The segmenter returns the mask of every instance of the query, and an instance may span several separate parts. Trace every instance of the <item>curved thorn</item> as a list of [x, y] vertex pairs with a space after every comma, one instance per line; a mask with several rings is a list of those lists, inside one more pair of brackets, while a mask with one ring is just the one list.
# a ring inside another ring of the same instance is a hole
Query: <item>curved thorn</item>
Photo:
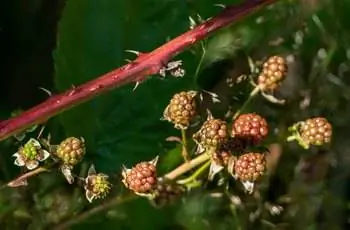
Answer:
[[215, 4], [213, 5], [224, 9], [227, 7], [223, 4]]
[[46, 93], [50, 96], [52, 96], [52, 92], [42, 87], [38, 87], [38, 88]]
[[137, 55], [138, 57], [141, 53], [141, 52], [133, 50], [125, 50], [125, 52], [131, 53]]

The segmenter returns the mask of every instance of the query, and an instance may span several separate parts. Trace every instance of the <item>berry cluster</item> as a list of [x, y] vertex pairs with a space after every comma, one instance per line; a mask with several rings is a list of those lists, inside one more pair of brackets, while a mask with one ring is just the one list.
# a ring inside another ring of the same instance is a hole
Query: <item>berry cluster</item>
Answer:
[[[72, 184], [77, 176], [73, 176], [72, 170], [78, 163], [82, 161], [86, 151], [84, 140], [83, 138], [72, 137], [68, 137], [59, 144], [55, 145], [50, 144], [48, 139], [36, 139], [32, 138], [17, 150], [19, 151], [13, 155], [16, 159], [14, 163], [19, 166], [25, 166], [27, 169], [32, 170], [38, 167], [40, 162], [47, 163], [43, 167], [50, 169], [49, 167], [58, 166], [69, 183]], [[109, 193], [111, 186], [108, 180], [108, 176], [102, 173], [97, 174], [93, 166], [91, 166], [86, 178], [79, 178], [80, 180], [85, 181], [84, 186], [87, 200], [91, 203], [93, 199], [103, 198]], [[14, 187], [26, 185], [26, 181], [19, 180], [19, 181], [14, 180], [7, 185]], [[30, 174], [34, 172], [28, 172]]]
[[[259, 149], [266, 149], [261, 145], [268, 135], [269, 131], [268, 123], [264, 117], [254, 112], [248, 113], [236, 113], [231, 121], [214, 118], [210, 112], [207, 118], [192, 136], [192, 138], [197, 147], [195, 152], [190, 153], [189, 155], [198, 154], [203, 154], [207, 156], [208, 161], [204, 166], [210, 165], [208, 179], [213, 180], [216, 174], [225, 169], [231, 177], [241, 182], [246, 191], [250, 194], [254, 189], [254, 184], [262, 178], [267, 168], [266, 163], [267, 152], [258, 150]], [[171, 181], [166, 183], [161, 179], [157, 177], [156, 163], [158, 158], [154, 160], [139, 163], [130, 169], [124, 168], [122, 175], [124, 185], [136, 194], [150, 198], [155, 203], [162, 203], [170, 197], [180, 195], [183, 188], [178, 189], [180, 184], [187, 185], [189, 189], [194, 179], [177, 180], [178, 184]], [[186, 143], [186, 132], [189, 127], [196, 127], [195, 117], [198, 117], [198, 113], [199, 101], [195, 99], [198, 94], [202, 99], [202, 94], [194, 91], [184, 91], [174, 95], [171, 99], [163, 114], [163, 119], [173, 123], [175, 128], [181, 129], [182, 135], [183, 152], [187, 154]], [[289, 139], [296, 140], [304, 147], [311, 145], [322, 145], [330, 142], [332, 133], [332, 128], [328, 121], [324, 118], [313, 118], [305, 121], [296, 123], [292, 128], [293, 134]], [[261, 92], [261, 95], [272, 102], [279, 102], [279, 100], [274, 99], [264, 92], [271, 92], [277, 89], [285, 77], [288, 69], [286, 60], [279, 56], [271, 56], [264, 64], [261, 72], [257, 79], [257, 85], [253, 84], [256, 88], [251, 92]], [[213, 101], [219, 101], [216, 95]], [[212, 93], [206, 91], [214, 98]], [[201, 166], [198, 171], [202, 172]]]
[[[182, 146], [182, 152], [187, 162], [163, 177], [158, 176], [157, 167], [158, 157], [150, 161], [144, 161], [137, 163], [130, 169], [124, 167], [122, 171], [122, 182], [125, 187], [137, 195], [149, 198], [154, 206], [158, 207], [172, 202], [186, 191], [199, 185], [197, 177], [209, 168], [208, 180], [213, 180], [215, 176], [224, 169], [223, 174], [240, 182], [248, 193], [252, 193], [255, 185], [264, 175], [267, 169], [267, 151], [258, 151], [269, 133], [269, 127], [265, 118], [257, 113], [241, 113], [242, 108], [229, 120], [214, 118], [210, 112], [206, 120], [200, 120], [199, 104], [203, 98], [201, 93], [194, 91], [183, 91], [173, 95], [163, 113], [163, 119], [173, 124], [175, 128], [181, 130], [182, 140], [175, 138]], [[72, 172], [75, 166], [82, 161], [86, 153], [86, 148], [84, 138], [68, 137], [57, 145], [51, 145], [48, 140], [37, 140], [32, 138], [22, 146], [18, 150], [13, 156], [16, 157], [15, 164], [30, 170], [37, 168], [41, 162], [51, 159], [51, 165], [58, 165], [66, 179], [71, 185], [78, 177], [83, 183], [86, 198], [90, 203], [95, 199], [104, 198], [110, 191], [112, 187], [106, 174], [96, 173], [95, 166], [91, 166], [85, 178], [74, 176]], [[332, 133], [332, 126], [326, 118], [320, 117], [314, 117], [296, 123], [289, 128], [291, 135], [286, 139], [290, 141], [295, 140], [307, 150], [311, 145], [319, 146], [331, 143]], [[257, 92], [272, 102], [277, 101], [265, 92], [272, 92], [278, 88], [287, 74], [288, 69], [286, 60], [279, 56], [272, 56], [263, 64], [261, 73], [257, 77], [256, 83], [252, 82], [255, 88], [251, 93], [248, 102]], [[193, 173], [187, 178], [176, 181], [175, 178], [188, 173]], [[217, 95], [206, 91], [211, 96], [214, 102], [220, 102]], [[194, 151], [189, 151], [187, 143], [189, 142], [196, 147]], [[26, 181], [15, 181], [11, 184], [26, 184]], [[192, 140], [187, 140], [187, 132], [192, 133]], [[192, 157], [196, 154], [202, 154], [195, 159], [187, 159]], [[197, 171], [190, 171], [198, 166]]]
[[[150, 161], [144, 161], [137, 163], [130, 169], [124, 167], [122, 171], [122, 181], [125, 187], [137, 195], [149, 198], [152, 204], [158, 207], [170, 203], [188, 190], [198, 185], [197, 176], [209, 169], [208, 180], [213, 180], [219, 172], [240, 182], [248, 193], [253, 192], [255, 183], [259, 182], [267, 169], [266, 163], [267, 151], [258, 151], [269, 133], [268, 123], [264, 117], [256, 113], [242, 113], [238, 110], [231, 120], [216, 119], [208, 110], [208, 118], [201, 122], [199, 108], [200, 104], [203, 99], [202, 93], [195, 91], [183, 91], [173, 95], [163, 113], [163, 119], [173, 124], [175, 128], [181, 130], [182, 140], [176, 139], [182, 146], [182, 154], [187, 162], [163, 177], [159, 177], [157, 170], [158, 157]], [[75, 166], [82, 161], [86, 153], [86, 148], [84, 138], [68, 137], [57, 145], [52, 145], [47, 142], [40, 140], [31, 139], [14, 154], [16, 158], [15, 165], [24, 166], [30, 170], [37, 168], [39, 163], [48, 159], [53, 163], [59, 166], [64, 176], [70, 184], [74, 183], [76, 176], [72, 172]], [[312, 145], [318, 146], [330, 143], [332, 135], [332, 126], [325, 118], [315, 117], [296, 123], [288, 129], [291, 133], [287, 140], [295, 140], [303, 147], [307, 149]], [[263, 64], [261, 73], [257, 77], [256, 83], [251, 83], [256, 87], [249, 96], [256, 95], [258, 91], [267, 99], [273, 102], [272, 95], [265, 92], [272, 92], [277, 89], [287, 74], [287, 64], [284, 58], [277, 56], [272, 56]], [[110, 191], [112, 186], [107, 175], [102, 173], [96, 173], [94, 166], [92, 164], [85, 178], [80, 178], [83, 183], [87, 200], [91, 202], [95, 199], [104, 198]], [[200, 158], [190, 159], [196, 154], [201, 154], [205, 162], [189, 177], [181, 180], [173, 180], [178, 176], [183, 175], [197, 165], [192, 163]], [[191, 132], [195, 151], [188, 151], [187, 132]], [[211, 96], [214, 103], [221, 102], [216, 94], [204, 91]], [[172, 172], [177, 171], [181, 172], [175, 176]]]
[[[231, 128], [231, 136], [228, 142], [223, 145], [226, 160], [222, 166], [226, 167], [228, 172], [235, 178], [241, 181], [247, 191], [248, 192], [252, 192], [253, 186], [251, 186], [262, 177], [266, 169], [265, 153], [263, 152], [251, 151], [250, 149], [261, 144], [268, 134], [268, 125], [266, 120], [260, 115], [256, 113], [245, 113], [247, 114], [242, 114], [233, 120]], [[212, 157], [213, 163], [218, 164], [216, 157]], [[223, 154], [223, 151], [219, 149], [219, 153]], [[214, 153], [218, 157], [218, 151]]]

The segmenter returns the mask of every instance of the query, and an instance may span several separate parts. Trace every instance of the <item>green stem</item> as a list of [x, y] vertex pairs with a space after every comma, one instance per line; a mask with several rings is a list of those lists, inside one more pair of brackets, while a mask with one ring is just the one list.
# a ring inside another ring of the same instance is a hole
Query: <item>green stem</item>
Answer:
[[200, 42], [202, 50], [203, 51], [199, 62], [196, 69], [195, 73], [194, 77], [195, 75], [194, 79], [197, 79], [198, 75], [204, 59], [205, 55], [206, 52], [205, 47], [203, 43], [204, 42]]
[[182, 143], [182, 154], [185, 161], [186, 162], [188, 162], [190, 160], [187, 148], [187, 142], [186, 131], [185, 129], [181, 129]]
[[182, 180], [177, 181], [178, 184], [187, 184], [196, 180], [210, 165], [211, 161], [208, 161], [199, 168], [190, 176], [189, 177]]
[[189, 161], [184, 163], [172, 171], [163, 176], [166, 178], [170, 180], [173, 180], [187, 172], [194, 168], [210, 159], [209, 155], [206, 153], [204, 153]]
[[234, 114], [233, 119], [235, 119], [244, 111], [251, 101], [260, 91], [260, 87], [258, 86], [256, 86], [252, 91], [249, 96], [247, 100], [244, 103], [240, 109]]
[[291, 142], [297, 139], [296, 136], [291, 136], [287, 137], [287, 142]]

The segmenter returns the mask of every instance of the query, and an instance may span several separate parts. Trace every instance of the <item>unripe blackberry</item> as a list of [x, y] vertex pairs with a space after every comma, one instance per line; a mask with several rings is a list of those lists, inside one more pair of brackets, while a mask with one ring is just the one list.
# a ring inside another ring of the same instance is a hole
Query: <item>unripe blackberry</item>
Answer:
[[182, 195], [185, 190], [183, 186], [173, 183], [165, 181], [159, 181], [153, 192], [154, 196], [151, 203], [157, 207], [160, 207], [165, 205], [170, 204]]
[[37, 146], [33, 143], [35, 142], [27, 142], [23, 147], [19, 149], [20, 154], [28, 160], [34, 160], [36, 159], [38, 155], [40, 150], [40, 146]]
[[193, 91], [189, 91], [187, 92], [181, 92], [174, 95], [169, 104], [166, 108], [163, 114], [164, 119], [174, 124], [175, 128], [180, 129], [187, 129], [189, 126], [191, 122], [196, 115], [196, 104], [195, 97], [197, 93], [197, 92]]
[[330, 142], [331, 141], [332, 133], [332, 125], [328, 122], [326, 118], [320, 117], [314, 117], [316, 118], [312, 118], [308, 119], [300, 124], [300, 129], [299, 131], [303, 142], [305, 142], [310, 145], [322, 145]]
[[85, 180], [85, 183], [84, 188], [86, 192], [86, 197], [90, 203], [94, 199], [100, 199], [105, 197], [109, 192], [111, 188], [111, 184], [108, 180], [109, 176], [102, 173], [96, 173], [94, 165], [93, 167], [92, 165], [89, 169], [88, 175]]
[[155, 160], [147, 162], [143, 162], [136, 164], [133, 168], [129, 169], [124, 169], [122, 174], [123, 176], [123, 182], [126, 187], [133, 191], [137, 194], [149, 194], [153, 192], [157, 185], [157, 176], [156, 167], [157, 157]]
[[245, 142], [245, 145], [256, 145], [258, 144], [267, 136], [268, 132], [268, 125], [265, 119], [261, 116], [255, 113], [246, 113], [248, 114], [243, 114], [239, 116], [238, 117], [233, 123], [232, 128], [232, 134], [231, 132], [232, 137], [235, 137], [240, 139]]
[[281, 82], [284, 78], [286, 76], [288, 67], [286, 61], [283, 57], [277, 56], [272, 56], [263, 64], [263, 68], [261, 73], [258, 78], [258, 84], [262, 89], [263, 90], [274, 90], [279, 86]]
[[246, 181], [253, 182], [257, 181], [264, 173], [266, 169], [266, 166], [265, 155], [261, 153], [255, 153], [251, 152], [240, 156], [236, 161], [234, 165], [235, 172], [234, 173], [237, 178], [242, 181]]
[[219, 119], [210, 119], [204, 122], [204, 123], [198, 132], [194, 134], [193, 139], [197, 142], [203, 147], [206, 149], [212, 148], [216, 148], [218, 147], [227, 140], [229, 136], [228, 131], [227, 124], [226, 122]]
[[14, 163], [18, 166], [26, 166], [27, 169], [32, 170], [39, 166], [39, 161], [43, 161], [47, 159], [50, 155], [50, 153], [44, 149], [42, 147], [40, 143], [35, 139], [31, 138], [25, 145], [19, 148], [17, 153], [13, 154], [13, 156], [17, 158], [16, 159]]
[[98, 197], [102, 197], [107, 193], [110, 188], [110, 186], [106, 176], [102, 174], [98, 174], [93, 178], [91, 180], [91, 188], [92, 192], [96, 194]]
[[56, 155], [62, 160], [63, 164], [73, 166], [80, 162], [84, 156], [85, 154], [85, 144], [83, 139], [81, 137], [80, 139], [75, 137], [69, 137], [64, 140], [57, 146]]

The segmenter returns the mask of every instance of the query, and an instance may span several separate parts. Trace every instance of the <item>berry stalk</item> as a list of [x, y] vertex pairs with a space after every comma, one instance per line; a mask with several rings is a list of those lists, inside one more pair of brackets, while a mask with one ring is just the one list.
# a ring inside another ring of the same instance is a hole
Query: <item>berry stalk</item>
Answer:
[[251, 92], [249, 96], [245, 102], [244, 103], [238, 111], [234, 114], [233, 119], [235, 119], [243, 112], [244, 112], [245, 109], [256, 95], [258, 95], [258, 94], [260, 91], [261, 90], [259, 86], [256, 86]]
[[166, 174], [164, 177], [170, 180], [173, 180], [185, 173], [189, 171], [194, 168], [210, 159], [210, 156], [206, 153], [204, 153], [202, 154], [188, 162], [186, 162], [181, 165], [172, 171]]
[[190, 157], [188, 153], [187, 146], [187, 142], [186, 131], [185, 129], [181, 129], [182, 143], [182, 154], [185, 161], [188, 162], [190, 159]]
[[179, 184], [187, 184], [194, 181], [210, 166], [211, 162], [209, 160], [205, 163], [199, 168], [190, 176], [189, 177], [179, 181], [176, 182]]
[[0, 141], [20, 132], [33, 125], [43, 123], [52, 117], [62, 112], [89, 100], [107, 91], [127, 83], [136, 82], [140, 82], [150, 75], [158, 74], [165, 63], [178, 54], [195, 43], [207, 37], [212, 33], [217, 30], [241, 19], [252, 13], [259, 8], [269, 5], [277, 0], [253, 0], [251, 1], [245, 1], [242, 5], [228, 7], [216, 16], [179, 36], [151, 52], [140, 55], [132, 62], [105, 74], [93, 80], [58, 95], [52, 96], [47, 100], [40, 104], [24, 112], [19, 116], [0, 122]]

